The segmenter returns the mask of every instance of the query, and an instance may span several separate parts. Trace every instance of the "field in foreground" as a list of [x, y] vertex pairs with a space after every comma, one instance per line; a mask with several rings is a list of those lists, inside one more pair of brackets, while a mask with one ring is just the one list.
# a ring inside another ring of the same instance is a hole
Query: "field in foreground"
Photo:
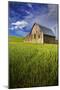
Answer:
[[28, 43], [18, 42], [20, 41], [16, 42], [11, 41], [10, 43], [9, 41], [9, 83], [10, 87], [8, 88], [15, 88], [24, 87], [28, 87], [43, 86], [53, 86], [58, 85], [58, 50], [57, 45], [49, 44], [34, 44]]

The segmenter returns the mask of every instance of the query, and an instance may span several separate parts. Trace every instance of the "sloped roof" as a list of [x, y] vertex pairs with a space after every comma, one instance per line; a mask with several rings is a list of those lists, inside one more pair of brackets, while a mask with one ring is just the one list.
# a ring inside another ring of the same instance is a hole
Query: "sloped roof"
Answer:
[[[51, 29], [41, 25], [35, 23], [32, 28], [36, 25], [38, 25], [41, 29], [42, 32], [46, 35], [55, 36], [52, 30]], [[32, 31], [32, 30], [31, 29], [31, 31]], [[31, 33], [31, 32], [30, 31], [30, 33]]]

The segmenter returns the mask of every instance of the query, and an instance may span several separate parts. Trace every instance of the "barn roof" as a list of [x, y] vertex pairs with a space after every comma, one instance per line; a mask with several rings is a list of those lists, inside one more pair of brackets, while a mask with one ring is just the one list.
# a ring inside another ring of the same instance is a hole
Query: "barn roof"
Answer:
[[[38, 25], [41, 29], [42, 32], [46, 35], [55, 36], [52, 30], [51, 29], [41, 25], [35, 23], [32, 28], [36, 25]], [[30, 31], [30, 33], [31, 33], [31, 32]]]

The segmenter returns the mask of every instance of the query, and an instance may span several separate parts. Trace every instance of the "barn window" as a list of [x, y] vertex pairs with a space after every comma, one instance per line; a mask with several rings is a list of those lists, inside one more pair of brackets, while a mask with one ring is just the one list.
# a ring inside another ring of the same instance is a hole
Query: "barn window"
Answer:
[[40, 35], [38, 35], [38, 38], [40, 38]]
[[34, 39], [36, 39], [36, 34], [34, 34]]

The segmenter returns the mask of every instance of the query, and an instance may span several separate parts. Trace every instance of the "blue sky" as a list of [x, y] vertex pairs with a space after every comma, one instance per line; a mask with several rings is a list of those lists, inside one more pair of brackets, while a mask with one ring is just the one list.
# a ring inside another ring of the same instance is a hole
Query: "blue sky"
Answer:
[[9, 35], [24, 36], [25, 36], [30, 32], [32, 27], [34, 23], [37, 23], [46, 27], [48, 27], [52, 29], [56, 36], [57, 38], [58, 34], [58, 26], [57, 28], [58, 24], [58, 5], [54, 4], [44, 4], [30, 3], [16, 2], [9, 2], [8, 5], [9, 3], [8, 8], [9, 6], [8, 14], [8, 18], [9, 24], [8, 25]]

